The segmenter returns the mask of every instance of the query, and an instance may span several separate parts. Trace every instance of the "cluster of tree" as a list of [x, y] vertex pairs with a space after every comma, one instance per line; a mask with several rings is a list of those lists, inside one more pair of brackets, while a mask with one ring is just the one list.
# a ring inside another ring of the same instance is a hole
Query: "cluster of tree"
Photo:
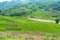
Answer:
[[[22, 4], [19, 2], [6, 2], [0, 3], [1, 7], [0, 5], [0, 15], [4, 15], [15, 16], [19, 16], [28, 15], [29, 14], [30, 15], [34, 12], [38, 10], [42, 10], [43, 9], [45, 11], [52, 11], [50, 12], [60, 11], [60, 2], [59, 1], [57, 2], [38, 2], [40, 1], [34, 2], [33, 0], [33, 3], [23, 4]], [[18, 12], [21, 11], [23, 12]], [[17, 9], [17, 10], [16, 11], [16, 9]], [[12, 11], [13, 11], [13, 12], [12, 13]], [[54, 14], [54, 16], [55, 16], [55, 15]]]

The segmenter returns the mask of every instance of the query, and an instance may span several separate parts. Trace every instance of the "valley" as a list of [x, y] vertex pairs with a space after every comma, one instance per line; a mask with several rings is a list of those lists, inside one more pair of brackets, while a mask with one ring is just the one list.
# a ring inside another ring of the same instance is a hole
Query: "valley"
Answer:
[[21, 1], [19, 0], [12, 0], [14, 1], [6, 2], [8, 1], [2, 2], [0, 2], [0, 40], [60, 40], [60, 23], [58, 25], [55, 20], [58, 19], [60, 21], [60, 1], [54, 0], [56, 1], [52, 0], [54, 1], [43, 1], [37, 0], [39, 1], [36, 0], [32, 1], [34, 0], [25, 1], [23, 4], [22, 0]]

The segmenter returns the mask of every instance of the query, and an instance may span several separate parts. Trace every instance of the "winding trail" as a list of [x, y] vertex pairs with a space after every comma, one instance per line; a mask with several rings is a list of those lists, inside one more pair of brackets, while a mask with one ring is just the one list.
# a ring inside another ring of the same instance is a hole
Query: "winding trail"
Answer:
[[[55, 23], [55, 21], [51, 20], [47, 20], [41, 19], [29, 18], [31, 20], [43, 22], [50, 22]], [[60, 22], [59, 23], [60, 25]]]

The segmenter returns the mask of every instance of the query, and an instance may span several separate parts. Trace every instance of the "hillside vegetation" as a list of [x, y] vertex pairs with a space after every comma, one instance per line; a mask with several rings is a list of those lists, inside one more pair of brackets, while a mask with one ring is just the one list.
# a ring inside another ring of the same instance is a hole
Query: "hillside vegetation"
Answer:
[[[60, 32], [60, 26], [59, 28], [60, 25], [58, 24], [51, 23], [41, 22], [33, 21], [25, 18], [19, 17], [14, 17], [4, 16], [0, 16], [0, 30], [14, 30], [27, 31], [38, 32], [36, 31], [41, 32], [45, 32], [56, 33], [60, 33], [59, 30]], [[51, 32], [51, 30], [52, 30], [52, 31]]]
[[59, 8], [60, 4], [59, 6], [60, 2], [59, 1], [55, 2], [57, 1], [52, 1], [44, 2], [42, 1], [43, 2], [39, 1], [35, 2], [37, 1], [28, 2], [27, 4], [23, 4], [17, 1], [18, 2], [14, 1], [11, 1], [13, 2], [4, 2], [0, 3], [1, 7], [0, 5], [1, 9], [0, 7], [0, 15], [7, 16], [23, 16], [27, 17], [25, 16], [31, 17], [35, 17], [36, 19], [36, 17], [44, 19], [48, 19], [55, 20], [56, 18], [60, 18], [60, 6]]
[[[48, 35], [47, 36], [43, 36], [49, 38], [50, 36], [48, 33], [50, 33], [54, 35], [53, 37], [55, 37], [55, 34], [57, 34], [57, 36], [56, 37], [58, 37], [58, 35], [60, 35], [60, 24], [52, 23], [52, 22], [51, 23], [48, 23], [48, 22], [39, 22], [39, 21], [30, 20], [29, 18], [34, 18], [34, 19], [43, 19], [43, 20], [45, 19], [45, 20], [56, 20], [57, 18], [60, 19], [60, 5], [59, 4], [60, 4], [60, 1], [40, 1], [38, 0], [38, 1], [35, 0], [35, 1], [31, 0], [29, 2], [26, 3], [24, 2], [24, 3], [20, 2], [19, 0], [16, 0], [14, 1], [14, 0], [10, 2], [0, 2], [0, 31], [3, 31], [2, 33], [5, 35], [6, 33], [8, 33], [12, 31], [13, 33], [12, 34], [14, 34], [14, 32], [18, 33], [18, 31], [21, 32], [25, 33], [25, 32], [29, 32], [28, 35], [31, 32], [34, 34], [36, 31], [37, 34], [39, 39], [39, 36], [45, 35], [43, 33], [47, 33]], [[7, 40], [7, 39], [9, 40], [8, 38], [15, 40], [14, 39], [7, 36], [5, 39]], [[22, 37], [19, 39], [19, 38], [17, 40], [20, 40], [21, 39], [21, 40], [24, 40], [23, 37]], [[42, 34], [41, 35], [38, 35], [40, 33], [42, 32]], [[33, 37], [36, 36], [35, 34]], [[49, 39], [46, 39], [46, 40], [49, 40]], [[7, 30], [8, 32], [6, 32]], [[49, 37], [47, 37], [47, 36], [49, 36]], [[51, 40], [53, 40], [52, 38]], [[17, 31], [17, 32], [16, 31]], [[1, 32], [0, 33], [1, 33]], [[4, 32], [4, 33], [3, 32]], [[6, 33], [5, 33], [6, 32]], [[22, 34], [23, 35], [23, 34]], [[46, 34], [45, 34], [46, 35]], [[15, 35], [14, 35], [15, 36]], [[52, 36], [51, 36], [52, 37]], [[60, 36], [59, 36], [60, 37]], [[4, 39], [4, 38], [3, 38]]]

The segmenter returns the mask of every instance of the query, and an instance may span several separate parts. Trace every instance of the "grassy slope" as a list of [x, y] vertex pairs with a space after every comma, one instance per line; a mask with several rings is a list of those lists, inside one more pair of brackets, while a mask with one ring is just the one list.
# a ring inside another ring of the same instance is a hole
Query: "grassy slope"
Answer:
[[[38, 22], [26, 19], [27, 18], [17, 17], [10, 17], [4, 16], [0, 16], [0, 30], [14, 30], [27, 31], [38, 32], [36, 31], [41, 32], [47, 32], [56, 33], [60, 33], [60, 24], [56, 24], [43, 22]], [[9, 22], [10, 22], [10, 23], [9, 24]], [[12, 24], [14, 25], [11, 25]], [[18, 26], [18, 24], [19, 24], [19, 25]]]
[[51, 16], [54, 15], [53, 12], [46, 11], [38, 10], [34, 12], [33, 12], [32, 16], [34, 16], [44, 19], [53, 20], [57, 19]]

